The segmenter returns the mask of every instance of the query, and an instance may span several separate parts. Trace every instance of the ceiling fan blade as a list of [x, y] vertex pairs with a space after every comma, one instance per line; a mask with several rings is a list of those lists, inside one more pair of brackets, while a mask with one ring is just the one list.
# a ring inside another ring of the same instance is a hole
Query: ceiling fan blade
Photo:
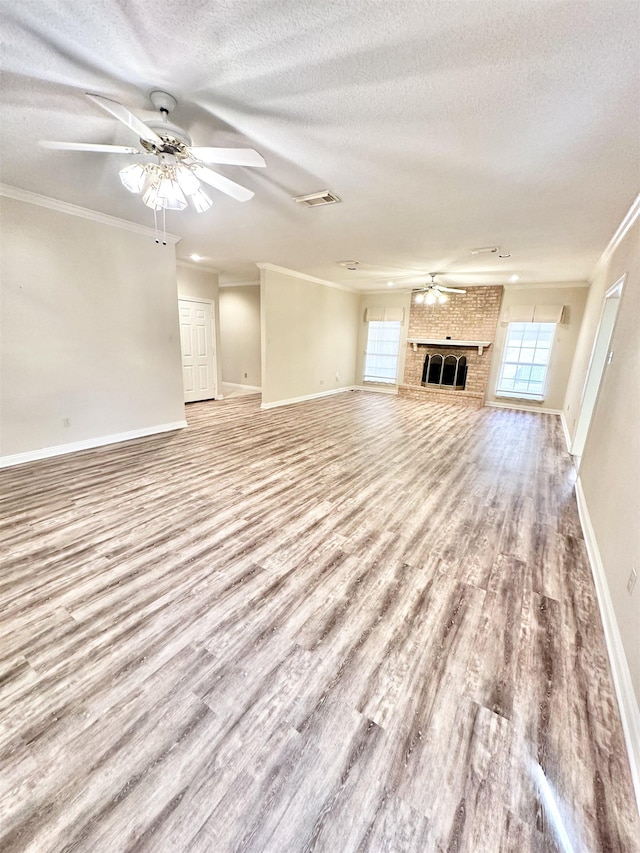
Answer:
[[265, 167], [266, 163], [263, 157], [258, 152], [253, 149], [241, 149], [210, 147], [191, 147], [190, 150], [197, 159], [205, 163], [236, 165], [255, 167]]
[[437, 284], [433, 286], [438, 290], [446, 292], [455, 293], [466, 294], [466, 290], [463, 289], [453, 288]]
[[202, 181], [239, 201], [247, 201], [253, 197], [254, 193], [250, 190], [200, 164], [195, 163], [192, 168], [196, 176]]
[[149, 142], [157, 145], [161, 145], [162, 141], [159, 136], [125, 107], [117, 102], [103, 96], [86, 93], [87, 97], [93, 101], [103, 109], [115, 117], [127, 126], [141, 138]]
[[47, 149], [59, 150], [82, 151], [102, 153], [135, 154], [139, 154], [143, 153], [138, 149], [128, 146], [102, 144], [65, 142], [42, 140], [38, 144]]

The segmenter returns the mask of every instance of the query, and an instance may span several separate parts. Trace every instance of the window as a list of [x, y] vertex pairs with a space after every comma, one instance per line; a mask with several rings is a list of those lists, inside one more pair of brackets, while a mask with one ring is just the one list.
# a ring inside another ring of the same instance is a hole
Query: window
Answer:
[[368, 321], [368, 335], [364, 374], [364, 381], [396, 384], [401, 322], [397, 321]]
[[554, 337], [556, 323], [515, 322], [509, 325], [496, 391], [496, 395], [540, 400], [544, 399], [550, 355]]

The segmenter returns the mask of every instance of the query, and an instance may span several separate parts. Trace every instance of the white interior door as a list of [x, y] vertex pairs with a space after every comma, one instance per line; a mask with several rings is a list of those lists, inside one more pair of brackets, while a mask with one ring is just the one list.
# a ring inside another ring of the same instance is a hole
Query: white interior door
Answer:
[[179, 299], [179, 316], [183, 374], [184, 396], [185, 402], [190, 402], [215, 398], [217, 392], [216, 383], [216, 368], [213, 329], [213, 306], [211, 302], [183, 299]]

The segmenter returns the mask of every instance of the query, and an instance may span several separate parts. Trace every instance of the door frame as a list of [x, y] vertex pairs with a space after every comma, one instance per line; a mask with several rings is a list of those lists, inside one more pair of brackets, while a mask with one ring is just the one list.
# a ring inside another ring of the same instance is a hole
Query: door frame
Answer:
[[[626, 272], [606, 290], [602, 306], [597, 329], [594, 339], [588, 367], [583, 388], [574, 436], [571, 446], [570, 453], [579, 460], [582, 456], [587, 441], [592, 419], [596, 409], [605, 372], [613, 357], [613, 352], [610, 347], [615, 330], [622, 295], [627, 276]], [[610, 299], [616, 299], [618, 304], [611, 324], [605, 325], [605, 313]]]
[[[218, 374], [218, 354], [219, 350], [216, 332], [216, 305], [213, 299], [199, 297], [182, 295], [178, 294], [178, 306], [184, 301], [195, 303], [206, 304], [211, 307], [211, 337], [213, 349], [214, 386], [215, 392], [214, 396], [208, 399], [220, 400], [223, 399]], [[181, 372], [182, 370], [182, 349], [180, 346], [181, 358]]]

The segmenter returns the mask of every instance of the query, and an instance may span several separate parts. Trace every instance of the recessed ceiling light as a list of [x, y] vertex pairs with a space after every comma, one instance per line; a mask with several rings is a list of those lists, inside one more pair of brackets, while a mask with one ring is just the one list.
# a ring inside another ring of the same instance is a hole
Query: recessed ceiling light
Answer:
[[388, 287], [392, 287], [394, 286], [394, 282], [392, 281], [388, 281], [387, 284]]
[[353, 260], [347, 260], [345, 261], [337, 262], [340, 266], [350, 270], [356, 270], [360, 262]]
[[511, 275], [509, 279], [510, 282], [515, 282], [519, 281], [519, 276], [515, 274], [513, 275]]
[[198, 262], [202, 260], [202, 256], [201, 256], [198, 254], [191, 254], [189, 258], [195, 262]]

